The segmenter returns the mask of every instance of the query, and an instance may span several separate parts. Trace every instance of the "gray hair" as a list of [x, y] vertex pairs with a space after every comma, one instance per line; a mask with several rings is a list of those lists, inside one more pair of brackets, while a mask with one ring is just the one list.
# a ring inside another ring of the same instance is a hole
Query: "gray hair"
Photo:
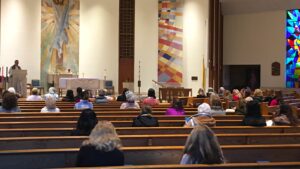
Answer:
[[56, 99], [54, 97], [50, 96], [49, 96], [45, 98], [45, 103], [47, 108], [50, 109], [55, 109], [56, 107]]

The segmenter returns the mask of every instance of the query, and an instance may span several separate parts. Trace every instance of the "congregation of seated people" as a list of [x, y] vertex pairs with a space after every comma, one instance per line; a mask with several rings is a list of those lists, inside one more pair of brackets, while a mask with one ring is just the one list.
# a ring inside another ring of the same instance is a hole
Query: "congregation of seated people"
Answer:
[[[263, 90], [259, 89], [255, 89], [253, 93], [250, 88], [237, 89], [233, 89], [232, 93], [221, 86], [219, 90], [217, 93], [211, 88], [205, 93], [202, 88], [199, 89], [198, 94], [195, 98], [207, 99], [209, 102], [203, 102], [198, 105], [195, 114], [189, 117], [185, 117], [186, 113], [185, 108], [189, 105], [184, 105], [182, 99], [174, 98], [165, 111], [165, 116], [182, 116], [182, 120], [186, 120], [184, 126], [193, 128], [186, 140], [186, 141], [179, 164], [221, 164], [226, 162], [226, 157], [224, 156], [217, 137], [210, 127], [218, 126], [216, 116], [226, 116], [226, 111], [223, 107], [224, 100], [228, 102], [234, 101], [237, 102], [237, 106], [227, 108], [234, 110], [235, 114], [244, 115], [241, 125], [248, 126], [265, 126], [269, 125], [267, 120], [262, 114], [260, 105], [265, 102], [270, 106], [279, 105], [279, 110], [273, 113], [270, 121], [270, 125], [282, 125], [299, 126], [298, 118], [290, 105], [284, 103], [282, 94], [268, 89], [265, 96]], [[76, 126], [71, 133], [72, 136], [89, 136], [86, 140], [82, 142], [80, 149], [77, 156], [76, 166], [81, 167], [112, 166], [118, 166], [125, 165], [125, 155], [122, 149], [122, 143], [112, 122], [100, 120], [98, 121], [97, 115], [93, 109], [96, 104], [108, 103], [113, 102], [114, 98], [106, 95], [105, 90], [98, 90], [98, 97], [92, 98], [88, 91], [81, 88], [77, 88], [77, 94], [75, 97], [72, 90], [67, 90], [66, 96], [61, 99], [62, 102], [69, 102], [74, 103], [74, 109], [81, 110]], [[153, 114], [153, 107], [158, 106], [160, 103], [155, 94], [155, 89], [149, 88], [147, 95], [143, 100], [139, 100], [132, 91], [125, 89], [121, 95], [117, 97], [116, 101], [121, 103], [119, 109], [131, 109], [140, 110], [140, 114], [132, 119], [132, 127], [159, 127], [159, 121]], [[45, 101], [45, 106], [41, 110], [42, 113], [61, 112], [60, 108], [55, 105], [60, 100], [55, 88], [51, 87], [48, 93], [43, 97], [38, 95], [37, 89], [34, 88], [31, 95], [27, 98], [27, 101]], [[0, 112], [20, 112], [21, 110], [18, 106], [18, 98], [16, 94], [7, 90], [2, 94], [3, 100]]]

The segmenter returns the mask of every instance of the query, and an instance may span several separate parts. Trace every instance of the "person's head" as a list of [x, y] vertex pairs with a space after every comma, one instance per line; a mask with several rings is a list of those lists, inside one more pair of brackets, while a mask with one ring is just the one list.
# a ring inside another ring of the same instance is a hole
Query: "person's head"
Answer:
[[258, 102], [256, 101], [249, 101], [248, 103], [247, 101], [246, 107], [247, 111], [246, 116], [255, 117], [260, 117], [261, 115], [260, 106]]
[[263, 97], [263, 93], [261, 89], [255, 89], [254, 93], [254, 97]]
[[81, 95], [83, 91], [84, 90], [80, 87], [77, 87], [76, 91], [77, 93], [77, 95]]
[[85, 109], [84, 111], [83, 109], [78, 120], [77, 125], [77, 130], [78, 130], [82, 131], [88, 135], [89, 135], [92, 130], [96, 125], [98, 122], [98, 120], [96, 114], [93, 110], [89, 109]]
[[126, 95], [126, 99], [128, 103], [134, 103], [136, 98], [135, 97], [134, 93], [130, 91], [127, 91], [125, 95]]
[[281, 106], [280, 104], [280, 108], [279, 115], [286, 115], [289, 120], [291, 124], [291, 125], [295, 126], [298, 125], [299, 122], [297, 117], [293, 112], [291, 106], [290, 106], [286, 104], [282, 104]]
[[15, 88], [13, 87], [9, 87], [8, 90], [8, 92], [15, 94], [16, 94]]
[[265, 95], [268, 97], [272, 97], [274, 93], [274, 90], [270, 89], [266, 89], [265, 91]]
[[218, 107], [222, 107], [222, 103], [219, 96], [217, 94], [213, 93], [210, 95], [210, 105], [213, 106]]
[[14, 63], [15, 66], [18, 66], [19, 64], [19, 60], [15, 60]]
[[198, 93], [198, 95], [204, 96], [205, 94], [204, 90], [201, 88], [199, 88]]
[[205, 125], [198, 125], [200, 126], [195, 126], [190, 135], [187, 139], [184, 150], [184, 154], [188, 154], [193, 162], [197, 163], [206, 164], [217, 164], [224, 163], [224, 157], [217, 138], [214, 134], [214, 133], [210, 128]]
[[177, 99], [173, 99], [172, 106], [172, 108], [176, 108], [174, 109], [179, 110], [183, 109], [183, 104], [181, 100]]
[[112, 123], [108, 121], [99, 121], [97, 125], [94, 128], [89, 136], [89, 139], [83, 142], [83, 145], [90, 145], [95, 146], [97, 150], [101, 150], [102, 151], [107, 152], [111, 151], [115, 149], [119, 149], [122, 147], [121, 142]]
[[90, 95], [88, 91], [84, 91], [82, 94], [82, 100], [89, 100], [89, 97]]
[[149, 88], [148, 91], [148, 97], [156, 98], [155, 94], [155, 90], [153, 88]]
[[74, 98], [74, 95], [73, 90], [67, 90], [66, 97], [72, 99]]
[[49, 90], [50, 95], [51, 94], [55, 94], [56, 92], [56, 91], [55, 87], [50, 87]]
[[225, 92], [225, 88], [221, 86], [219, 89], [219, 94], [224, 94]]
[[211, 109], [210, 105], [206, 103], [203, 103], [199, 105], [197, 109], [199, 115], [200, 114], [211, 114]]
[[101, 89], [98, 91], [100, 97], [101, 96], [105, 96], [106, 94], [105, 90], [103, 89]]
[[38, 95], [38, 89], [36, 88], [32, 88], [32, 95]]
[[250, 88], [246, 88], [244, 91], [244, 98], [250, 97], [251, 95], [251, 89]]
[[130, 90], [128, 88], [124, 88], [122, 92], [122, 95], [125, 96], [126, 96], [126, 92]]
[[146, 105], [142, 107], [141, 110], [141, 114], [147, 114], [151, 115], [152, 114], [152, 110], [151, 106], [147, 105]]
[[3, 95], [2, 106], [3, 108], [7, 110], [11, 110], [17, 107], [18, 106], [17, 101], [17, 97], [14, 93], [8, 92], [7, 93]]
[[56, 99], [54, 98], [55, 97], [49, 96], [45, 98], [45, 104], [48, 110], [49, 109], [55, 109], [56, 107]]

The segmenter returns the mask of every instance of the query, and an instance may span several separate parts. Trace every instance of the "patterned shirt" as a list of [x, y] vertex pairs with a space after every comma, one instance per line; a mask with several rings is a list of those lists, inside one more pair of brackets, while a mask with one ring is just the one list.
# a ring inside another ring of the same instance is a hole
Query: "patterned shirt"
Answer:
[[77, 109], [93, 109], [93, 104], [91, 103], [87, 100], [81, 100], [80, 102], [76, 103], [74, 108]]

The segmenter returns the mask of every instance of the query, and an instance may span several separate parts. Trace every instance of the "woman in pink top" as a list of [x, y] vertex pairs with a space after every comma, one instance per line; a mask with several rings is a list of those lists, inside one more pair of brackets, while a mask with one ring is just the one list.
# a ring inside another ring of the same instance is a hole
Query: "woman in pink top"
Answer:
[[148, 90], [148, 97], [143, 100], [143, 104], [151, 106], [154, 106], [159, 104], [159, 102], [156, 98], [155, 94], [155, 90], [151, 88], [149, 89]]
[[168, 108], [166, 111], [166, 115], [184, 115], [185, 113], [182, 102], [180, 100], [174, 99], [172, 105], [172, 107]]

